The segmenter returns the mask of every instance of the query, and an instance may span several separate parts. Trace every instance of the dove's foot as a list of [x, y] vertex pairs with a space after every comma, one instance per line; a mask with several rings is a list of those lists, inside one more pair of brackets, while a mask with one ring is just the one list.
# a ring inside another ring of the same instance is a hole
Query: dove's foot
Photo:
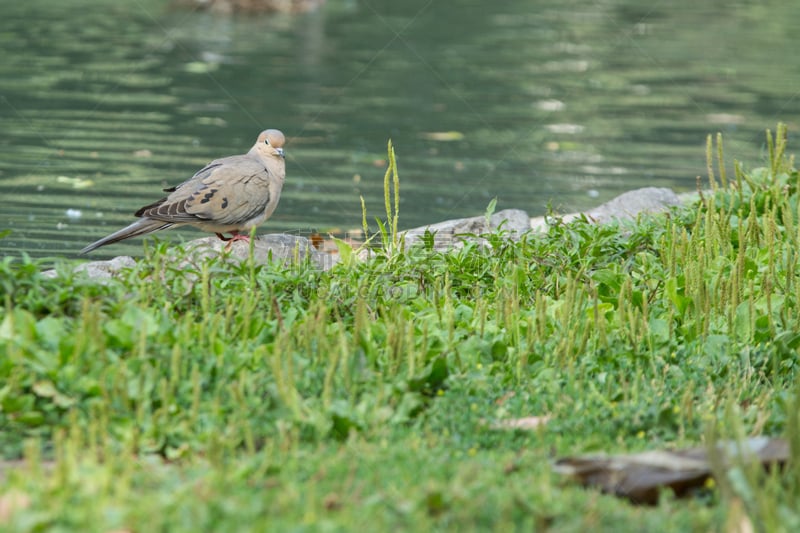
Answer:
[[250, 240], [249, 235], [244, 235], [234, 231], [229, 233], [233, 236], [229, 237], [225, 237], [222, 233], [216, 233], [217, 237], [222, 240], [227, 242], [225, 249], [226, 251], [231, 249], [233, 242], [238, 241], [243, 241], [249, 244]]

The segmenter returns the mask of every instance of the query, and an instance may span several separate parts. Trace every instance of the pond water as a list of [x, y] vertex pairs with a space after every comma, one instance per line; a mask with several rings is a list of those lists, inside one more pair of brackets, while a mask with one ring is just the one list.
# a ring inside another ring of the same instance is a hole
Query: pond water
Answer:
[[[726, 2], [611, 0], [579, 1], [479, 0], [332, 0], [319, 12], [298, 16], [230, 17], [170, 9], [168, 0], [29, 0], [0, 6], [0, 230], [12, 230], [0, 243], [3, 255], [72, 256], [84, 245], [132, 221], [134, 210], [161, 197], [161, 187], [179, 183], [212, 158], [246, 152], [261, 128], [276, 127], [287, 133], [287, 180], [279, 208], [260, 232], [340, 232], [361, 226], [360, 195], [365, 199], [370, 221], [383, 213], [383, 180], [387, 139], [392, 138], [398, 156], [401, 185], [400, 227], [407, 228], [457, 217], [480, 215], [495, 196], [498, 208], [523, 208], [533, 215], [589, 208], [635, 187], [653, 185], [691, 191], [704, 173], [706, 134], [723, 131], [727, 155], [757, 167], [763, 160], [764, 130], [783, 120], [796, 132], [800, 100], [800, 64], [794, 54], [800, 3], [775, 0]], [[93, 257], [142, 253], [141, 238], [97, 250]], [[195, 230], [162, 232], [160, 237], [176, 241], [205, 235]]]

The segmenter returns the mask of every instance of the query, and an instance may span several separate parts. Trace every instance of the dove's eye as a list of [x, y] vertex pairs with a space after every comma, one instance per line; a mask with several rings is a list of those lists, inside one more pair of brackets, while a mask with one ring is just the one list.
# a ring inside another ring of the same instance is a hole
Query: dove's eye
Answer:
[[270, 145], [269, 140], [267, 139], [265, 139], [264, 142], [266, 145]]

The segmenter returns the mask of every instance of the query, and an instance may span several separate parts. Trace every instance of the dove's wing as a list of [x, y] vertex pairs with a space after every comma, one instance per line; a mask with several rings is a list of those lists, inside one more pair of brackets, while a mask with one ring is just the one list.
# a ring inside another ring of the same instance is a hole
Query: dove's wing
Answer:
[[136, 215], [166, 222], [191, 224], [201, 227], [206, 221], [215, 226], [245, 226], [251, 220], [265, 213], [268, 207], [276, 205], [280, 190], [277, 185], [277, 181], [260, 161], [250, 156], [235, 156], [214, 162], [200, 171], [190, 180], [177, 187], [166, 198], [140, 209]]

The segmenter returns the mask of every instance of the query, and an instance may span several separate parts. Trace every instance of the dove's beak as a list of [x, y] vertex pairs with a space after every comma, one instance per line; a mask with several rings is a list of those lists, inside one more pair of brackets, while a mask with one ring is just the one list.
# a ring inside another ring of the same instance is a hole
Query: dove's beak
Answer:
[[284, 150], [281, 148], [276, 148], [276, 151], [280, 157], [284, 158]]

